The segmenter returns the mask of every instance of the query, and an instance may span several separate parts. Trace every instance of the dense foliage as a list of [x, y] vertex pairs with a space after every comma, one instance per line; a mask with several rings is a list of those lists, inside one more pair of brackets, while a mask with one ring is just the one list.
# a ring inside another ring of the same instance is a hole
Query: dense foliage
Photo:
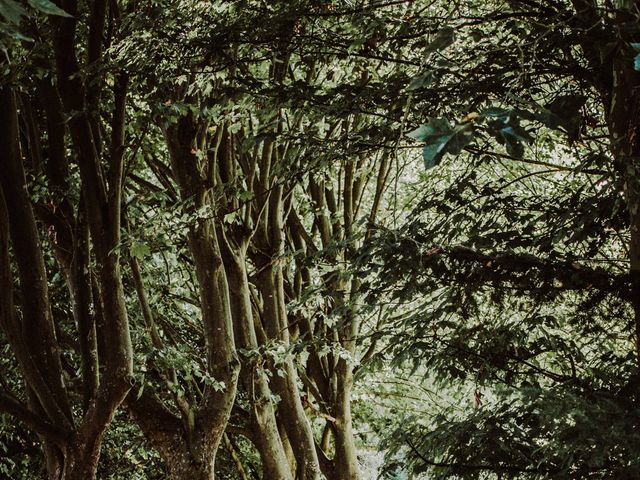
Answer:
[[633, 1], [564, 0], [263, 2], [259, 1], [0, 0], [0, 349], [0, 477], [57, 479], [254, 478], [272, 479], [465, 478], [638, 478], [640, 315], [640, 3]]

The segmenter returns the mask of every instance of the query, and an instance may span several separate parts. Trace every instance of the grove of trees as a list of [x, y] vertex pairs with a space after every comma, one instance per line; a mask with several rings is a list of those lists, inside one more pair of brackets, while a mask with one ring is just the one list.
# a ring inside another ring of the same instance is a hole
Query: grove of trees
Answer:
[[377, 479], [640, 479], [640, 2], [635, 0], [344, 0], [331, 2], [311, 0], [0, 0], [0, 478], [61, 480], [122, 479], [360, 480]]

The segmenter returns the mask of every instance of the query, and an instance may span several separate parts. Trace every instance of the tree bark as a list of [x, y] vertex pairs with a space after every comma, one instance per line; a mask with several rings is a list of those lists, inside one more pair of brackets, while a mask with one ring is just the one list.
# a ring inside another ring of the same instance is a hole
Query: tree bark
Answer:
[[133, 397], [133, 391], [127, 401], [130, 413], [149, 442], [165, 461], [170, 479], [175, 480], [191, 479], [198, 480], [214, 480], [214, 465], [217, 446], [211, 444], [211, 436], [209, 432], [202, 431], [198, 423], [192, 426], [187, 425], [164, 405], [155, 394], [145, 389], [138, 398]]
[[606, 116], [609, 130], [611, 149], [617, 169], [622, 173], [625, 198], [629, 214], [630, 226], [630, 237], [629, 250], [631, 285], [631, 303], [634, 313], [635, 335], [635, 347], [640, 365], [640, 72], [634, 71], [633, 55], [627, 43], [637, 42], [639, 39], [636, 34], [632, 39], [626, 32], [626, 24], [635, 24], [636, 18], [622, 9], [616, 13], [619, 37], [622, 41], [615, 56], [608, 60], [612, 63], [611, 82], [611, 91], [602, 95], [602, 99], [605, 109], [609, 107]]
[[[146, 408], [140, 408], [141, 400], [131, 400], [129, 404], [136, 420], [147, 437], [164, 458], [173, 478], [213, 479], [215, 458], [234, 403], [240, 366], [235, 346], [229, 288], [227, 276], [220, 252], [220, 241], [216, 232], [216, 221], [209, 215], [200, 215], [202, 209], [216, 208], [201, 172], [207, 170], [195, 153], [198, 131], [198, 123], [190, 114], [164, 129], [164, 133], [169, 151], [174, 176], [179, 187], [181, 197], [193, 216], [187, 235], [188, 244], [194, 262], [199, 291], [201, 315], [204, 332], [208, 373], [219, 386], [206, 385], [200, 403], [188, 417], [180, 421], [158, 400], [153, 401], [143, 392]], [[165, 427], [153, 419], [162, 415], [167, 421]]]
[[358, 480], [360, 477], [357, 456], [357, 450], [355, 444], [353, 432], [351, 409], [351, 395], [353, 383], [353, 367], [345, 359], [341, 358], [338, 363], [337, 369], [337, 386], [336, 391], [337, 395], [335, 403], [335, 413], [336, 421], [333, 429], [335, 454], [334, 461], [334, 478], [337, 480]]
[[[251, 407], [251, 427], [253, 431], [252, 438], [261, 458], [263, 470], [263, 478], [271, 480], [293, 480], [282, 442], [278, 431], [274, 406], [271, 399], [271, 392], [261, 356], [243, 360], [243, 366], [241, 372], [242, 383], [247, 394]], [[254, 326], [254, 322], [249, 285], [246, 268], [246, 243], [235, 249], [231, 246], [229, 241], [224, 241], [223, 255], [230, 282], [234, 287], [231, 292], [232, 308], [242, 348], [256, 353], [259, 346]]]
[[[277, 184], [277, 179], [269, 177], [268, 165], [271, 161], [273, 145], [265, 144], [264, 162], [261, 182], [265, 191], [268, 184], [272, 184], [272, 190], [264, 206], [259, 228], [255, 236], [256, 252], [254, 259], [258, 272], [256, 276], [257, 287], [262, 297], [263, 309], [261, 313], [265, 331], [269, 339], [283, 345], [286, 349], [290, 346], [289, 327], [285, 303], [284, 281], [281, 258], [284, 251], [283, 229], [284, 225], [283, 186]], [[298, 385], [298, 374], [292, 358], [288, 355], [274, 369], [271, 380], [275, 391], [281, 399], [278, 409], [278, 417], [282, 422], [288, 436], [296, 459], [297, 478], [301, 480], [315, 480], [320, 478], [321, 472], [314, 438], [310, 423], [305, 413]]]

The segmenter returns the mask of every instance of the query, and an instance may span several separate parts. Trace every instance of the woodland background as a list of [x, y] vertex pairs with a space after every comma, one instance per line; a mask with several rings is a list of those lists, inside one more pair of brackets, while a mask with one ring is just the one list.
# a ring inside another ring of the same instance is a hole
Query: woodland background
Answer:
[[262, 479], [266, 480], [473, 479], [640, 479], [640, 3], [636, 0], [391, 0], [387, 1], [141, 0], [0, 0], [0, 477], [11, 479]]

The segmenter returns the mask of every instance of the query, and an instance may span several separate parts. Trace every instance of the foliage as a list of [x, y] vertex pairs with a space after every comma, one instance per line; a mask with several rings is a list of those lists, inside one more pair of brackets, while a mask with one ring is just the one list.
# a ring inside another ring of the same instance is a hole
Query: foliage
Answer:
[[[167, 1], [64, 2], [0, 0], [1, 95], [16, 101], [0, 113], [13, 137], [1, 146], [26, 176], [27, 198], [11, 197], [20, 172], [0, 188], [0, 212], [32, 211], [33, 220], [0, 219], [3, 298], [0, 408], [25, 422], [13, 426], [8, 413], [0, 415], [0, 474], [16, 478], [44, 475], [52, 448], [53, 427], [65, 429], [64, 441], [79, 438], [100, 395], [91, 390], [91, 360], [96, 362], [95, 378], [105, 378], [119, 361], [132, 369], [120, 392], [101, 382], [111, 404], [97, 425], [98, 477], [151, 479], [177, 475], [179, 460], [200, 451], [215, 466], [216, 478], [268, 478], [269, 452], [280, 451], [288, 476], [357, 479], [358, 463], [378, 448], [386, 453], [382, 478], [636, 478], [640, 473], [637, 458], [639, 332], [640, 190], [637, 179], [639, 34], [635, 2], [490, 0], [457, 2]], [[41, 405], [46, 400], [20, 348], [37, 334], [47, 348], [28, 347], [40, 370], [51, 373], [69, 407], [67, 426]], [[18, 229], [33, 225], [31, 265], [43, 264], [43, 282], [30, 281]], [[114, 313], [103, 301], [121, 293], [123, 311]], [[96, 330], [83, 336], [81, 305]], [[43, 309], [32, 322], [29, 306]]]
[[[607, 10], [584, 10], [562, 2], [504, 2], [473, 9], [473, 22], [464, 11], [454, 16], [458, 41], [450, 49], [449, 63], [432, 77], [440, 80], [413, 94], [424, 103], [426, 116], [440, 110], [463, 119], [457, 124], [473, 130], [474, 139], [451, 151], [459, 157], [445, 164], [426, 181], [426, 193], [403, 226], [396, 230], [380, 229], [373, 257], [364, 255], [367, 274], [375, 273], [370, 298], [404, 303], [407, 312], [390, 316], [389, 339], [383, 361], [427, 369], [445, 391], [474, 387], [475, 405], [465, 411], [440, 409], [434, 421], [402, 420], [389, 438], [391, 449], [409, 460], [413, 473], [428, 472], [429, 478], [632, 478], [638, 474], [634, 450], [637, 401], [637, 357], [629, 262], [629, 197], [621, 194], [622, 184], [631, 182], [620, 172], [616, 149], [603, 140], [612, 135], [606, 57], [602, 65], [590, 58], [590, 46], [614, 48], [610, 42], [616, 19]], [[442, 151], [449, 137], [422, 135], [423, 126], [416, 132], [427, 144], [425, 151]], [[603, 22], [588, 34], [581, 28], [596, 17]], [[632, 66], [633, 59], [622, 45], [621, 60]]]

